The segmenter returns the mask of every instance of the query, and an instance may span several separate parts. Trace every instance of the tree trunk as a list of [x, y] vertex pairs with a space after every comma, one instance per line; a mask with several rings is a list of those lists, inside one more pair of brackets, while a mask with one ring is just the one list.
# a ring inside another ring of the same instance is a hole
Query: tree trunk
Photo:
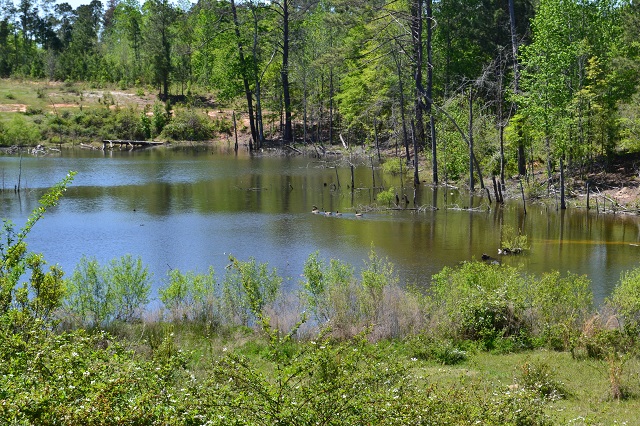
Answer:
[[414, 168], [414, 187], [418, 187], [420, 183], [419, 176], [418, 156], [417, 154], [418, 144], [415, 124], [412, 119], [412, 135], [414, 154], [413, 162]]
[[[519, 93], [519, 68], [517, 52], [518, 52], [518, 43], [516, 31], [515, 14], [515, 9], [514, 0], [508, 0], [509, 13], [510, 19], [510, 28], [513, 60], [514, 76], [514, 92], [517, 96]], [[519, 137], [517, 146], [518, 152], [518, 173], [523, 176], [526, 174], [526, 163], [524, 141]], [[513, 108], [514, 108], [514, 112], [517, 111], [517, 104], [514, 103]]]
[[433, 74], [432, 53], [433, 20], [432, 0], [427, 0], [427, 18], [428, 22], [427, 35], [427, 87], [426, 112], [430, 118], [430, 136], [432, 160], [432, 165], [433, 183], [437, 185], [438, 181], [437, 153], [435, 121], [432, 111]]
[[[414, 53], [414, 70], [415, 92], [414, 106], [415, 112], [415, 137], [419, 146], [424, 146], [425, 135], [423, 113], [426, 109], [423, 100], [422, 94], [424, 91], [422, 79], [423, 79], [422, 69], [423, 65], [423, 40], [422, 36], [423, 24], [422, 18], [423, 0], [412, 0], [411, 9], [411, 25], [412, 41]], [[417, 156], [417, 152], [413, 154]]]
[[254, 8], [252, 11], [254, 19], [254, 26], [253, 47], [252, 51], [253, 57], [253, 63], [255, 83], [255, 95], [256, 101], [255, 124], [257, 136], [256, 143], [256, 149], [260, 149], [264, 144], [265, 139], [262, 113], [261, 98], [261, 77], [258, 71], [258, 17]]
[[237, 17], [236, 5], [234, 0], [230, 0], [234, 25], [235, 34], [237, 39], [238, 51], [241, 66], [241, 70], [245, 95], [246, 95], [250, 126], [252, 139], [255, 143], [257, 140], [257, 135], [253, 110], [253, 103], [252, 94], [249, 85], [249, 81], [245, 66], [245, 62], [239, 24]]
[[505, 178], [504, 174], [505, 170], [504, 143], [504, 130], [505, 126], [504, 119], [504, 92], [503, 81], [504, 77], [503, 66], [503, 61], [502, 50], [499, 55], [499, 59], [496, 64], [496, 73], [498, 77], [498, 88], [497, 92], [498, 98], [498, 103], [497, 108], [498, 116], [499, 142], [500, 168], [499, 172], [500, 176], [500, 184], [504, 186], [505, 184]]
[[475, 191], [474, 190], [473, 163], [474, 156], [473, 149], [474, 140], [473, 139], [473, 90], [470, 86], [469, 91], [469, 187], [471, 192]]
[[561, 202], [560, 200], [561, 209], [564, 210], [566, 209], [565, 192], [565, 185], [564, 164], [564, 154], [562, 154], [560, 158], [560, 184]]
[[400, 96], [400, 107], [401, 117], [403, 132], [403, 141], [405, 149], [406, 159], [408, 165], [410, 161], [410, 155], [408, 141], [408, 134], [406, 122], [405, 109], [405, 103], [403, 87], [402, 76], [402, 71], [400, 61], [396, 53], [394, 57], [396, 63], [398, 80]]
[[283, 31], [283, 51], [281, 76], [282, 80], [283, 96], [285, 114], [284, 133], [283, 138], [286, 143], [293, 142], [292, 115], [291, 108], [290, 91], [288, 75], [289, 42], [289, 12], [288, 8], [289, 4], [289, 0], [283, 0], [282, 3]]
[[330, 72], [329, 103], [329, 145], [332, 145], [333, 141], [333, 97], [334, 93], [333, 80], [333, 66], [330, 68]]

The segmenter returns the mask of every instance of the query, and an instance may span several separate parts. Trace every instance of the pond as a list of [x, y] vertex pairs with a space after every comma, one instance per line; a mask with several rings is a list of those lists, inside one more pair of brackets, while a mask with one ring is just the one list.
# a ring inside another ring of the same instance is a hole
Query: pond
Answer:
[[[203, 147], [160, 148], [130, 151], [63, 150], [60, 154], [37, 157], [0, 156], [0, 217], [9, 219], [20, 228], [46, 189], [63, 178], [70, 169], [79, 172], [60, 203], [39, 222], [27, 239], [30, 251], [43, 253], [47, 262], [60, 264], [68, 276], [84, 254], [104, 263], [127, 254], [140, 257], [153, 274], [154, 295], [171, 268], [204, 273], [212, 265], [220, 278], [231, 254], [244, 261], [252, 257], [277, 269], [291, 287], [299, 281], [306, 258], [317, 250], [323, 259], [335, 258], [361, 268], [371, 249], [393, 262], [404, 283], [427, 287], [433, 273], [466, 260], [480, 259], [484, 252], [510, 265], [521, 265], [535, 275], [552, 270], [589, 275], [597, 301], [609, 295], [623, 271], [636, 267], [640, 254], [640, 221], [636, 216], [604, 215], [577, 209], [563, 211], [528, 204], [526, 216], [518, 198], [501, 208], [490, 207], [486, 198], [469, 196], [453, 188], [422, 185], [416, 195], [416, 204], [423, 209], [367, 211], [360, 217], [354, 215], [376, 201], [372, 185], [397, 188], [400, 195], [406, 193], [413, 208], [413, 189], [397, 177], [384, 175], [378, 166], [372, 171], [369, 160], [358, 160], [354, 173], [354, 191], [351, 187], [351, 170], [347, 163], [336, 158], [289, 157], [237, 155], [225, 148]], [[497, 256], [501, 235], [506, 228], [519, 229], [528, 237], [531, 250], [523, 256]], [[310, 213], [315, 204], [321, 211], [342, 212], [341, 216]], [[14, 193], [19, 178], [22, 190]]]

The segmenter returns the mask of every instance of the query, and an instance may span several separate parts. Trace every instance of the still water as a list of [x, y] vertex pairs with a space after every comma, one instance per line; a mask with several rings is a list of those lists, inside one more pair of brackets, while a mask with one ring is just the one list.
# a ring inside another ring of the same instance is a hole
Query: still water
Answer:
[[[531, 249], [527, 255], [500, 258], [504, 264], [519, 265], [535, 275], [552, 270], [589, 275], [597, 301], [609, 294], [623, 271], [636, 267], [640, 258], [640, 219], [634, 216], [600, 215], [582, 210], [558, 211], [541, 206], [528, 205], [526, 216], [519, 201], [498, 209], [489, 206], [486, 198], [472, 198], [454, 189], [423, 185], [415, 196], [419, 206], [438, 207], [419, 210], [367, 212], [360, 218], [354, 213], [375, 201], [372, 185], [396, 188], [402, 197], [403, 182], [398, 177], [384, 176], [377, 167], [373, 173], [369, 163], [364, 161], [355, 168], [354, 192], [351, 188], [351, 171], [347, 164], [336, 159], [236, 155], [216, 148], [160, 148], [132, 151], [95, 151], [71, 150], [44, 157], [0, 156], [0, 218], [8, 218], [20, 228], [46, 189], [63, 178], [70, 169], [79, 172], [60, 203], [39, 222], [27, 239], [29, 250], [43, 253], [47, 262], [60, 264], [68, 276], [84, 254], [103, 263], [126, 254], [141, 258], [153, 275], [155, 293], [171, 268], [205, 273], [211, 265], [220, 278], [231, 254], [244, 261], [251, 257], [275, 267], [291, 286], [299, 281], [305, 259], [317, 250], [324, 259], [337, 258], [360, 269], [372, 248], [395, 264], [403, 282], [427, 286], [433, 273], [466, 260], [479, 259], [484, 252], [496, 257], [504, 227], [519, 229], [529, 238]], [[321, 210], [343, 213], [340, 217], [311, 213], [313, 204]], [[19, 178], [23, 191], [13, 192]], [[412, 201], [413, 188], [404, 191]]]

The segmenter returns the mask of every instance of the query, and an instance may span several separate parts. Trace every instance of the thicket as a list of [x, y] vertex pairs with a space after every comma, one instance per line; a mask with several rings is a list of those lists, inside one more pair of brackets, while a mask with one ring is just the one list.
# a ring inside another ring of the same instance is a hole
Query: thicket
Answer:
[[229, 134], [233, 128], [232, 123], [225, 119], [210, 119], [201, 112], [188, 107], [177, 106], [172, 114], [167, 113], [162, 103], [156, 103], [153, 107], [139, 108], [131, 106], [110, 108], [101, 106], [89, 106], [76, 111], [64, 110], [51, 114], [46, 114], [42, 111], [31, 114], [27, 117], [20, 113], [15, 113], [11, 119], [0, 123], [0, 146], [11, 146], [15, 145], [32, 146], [46, 142], [61, 144], [71, 143], [76, 144], [81, 142], [88, 143], [98, 140], [110, 139], [147, 140], [155, 138], [163, 140], [198, 141], [210, 140], [221, 134]]
[[[5, 424], [240, 424], [429, 424], [545, 425], [554, 423], [547, 406], [572, 394], [545, 363], [524, 362], [515, 387], [497, 386], [488, 395], [484, 384], [462, 379], [442, 387], [415, 368], [416, 362], [459, 364], [481, 352], [512, 353], [540, 347], [571, 352], [576, 360], [597, 360], [608, 370], [611, 398], [637, 398], [637, 390], [623, 373], [638, 351], [640, 307], [637, 296], [640, 274], [637, 269], [624, 275], [610, 298], [596, 310], [586, 277], [550, 273], [537, 278], [515, 268], [470, 261], [435, 274], [429, 292], [402, 287], [387, 259], [379, 257], [373, 249], [358, 275], [351, 266], [334, 259], [325, 262], [316, 252], [308, 257], [297, 292], [282, 292], [282, 278], [265, 264], [232, 258], [223, 278], [218, 280], [213, 270], [200, 274], [171, 270], [159, 293], [161, 305], [155, 319], [141, 313], [149, 298], [148, 274], [141, 262], [128, 255], [102, 266], [92, 259], [84, 257], [68, 281], [55, 265], [46, 272], [44, 258], [28, 252], [25, 237], [50, 206], [55, 205], [72, 178], [72, 173], [43, 197], [40, 204], [20, 231], [5, 221], [0, 248], [0, 421]], [[62, 322], [72, 312], [73, 322]]]

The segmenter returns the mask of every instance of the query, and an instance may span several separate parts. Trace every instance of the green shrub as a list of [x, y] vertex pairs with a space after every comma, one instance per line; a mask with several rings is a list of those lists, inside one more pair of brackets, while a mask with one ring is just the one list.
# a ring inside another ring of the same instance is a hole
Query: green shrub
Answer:
[[396, 191], [394, 187], [391, 187], [387, 189], [387, 190], [379, 192], [376, 196], [376, 200], [382, 205], [391, 206], [391, 203], [395, 201], [394, 200], [396, 195]]
[[373, 329], [369, 335], [373, 340], [399, 337], [406, 333], [417, 332], [422, 325], [423, 319], [419, 294], [401, 288], [392, 263], [388, 259], [379, 257], [372, 249], [362, 271], [360, 281], [355, 276], [351, 266], [333, 259], [328, 264], [318, 259], [318, 252], [314, 253], [306, 260], [303, 274], [306, 280], [301, 283], [301, 298], [310, 310], [317, 325], [321, 326], [330, 325], [332, 335], [337, 338], [350, 338], [373, 325]]
[[404, 158], [397, 157], [393, 157], [384, 161], [381, 166], [384, 173], [395, 175], [399, 175], [407, 173], [407, 167]]
[[423, 335], [420, 335], [413, 338], [409, 341], [409, 345], [412, 351], [412, 357], [423, 360], [432, 360], [444, 365], [455, 365], [463, 362], [467, 360], [469, 356], [469, 351], [462, 346], [454, 344], [451, 340], [446, 340]]
[[0, 145], [4, 146], [21, 145], [35, 145], [41, 142], [42, 135], [37, 125], [32, 122], [27, 120], [21, 115], [14, 115], [11, 119], [0, 127]]
[[394, 265], [386, 258], [382, 258], [378, 256], [373, 247], [370, 249], [368, 261], [365, 261], [365, 266], [361, 273], [361, 283], [364, 293], [361, 297], [361, 308], [365, 314], [368, 321], [377, 322], [381, 319], [380, 316], [383, 310], [383, 293], [385, 288], [397, 286], [399, 280], [394, 270]]
[[140, 119], [140, 113], [132, 107], [119, 109], [117, 109], [115, 113], [114, 123], [111, 132], [112, 136], [110, 138], [116, 139], [137, 140], [144, 140], [147, 136], [144, 124]]
[[123, 321], [129, 321], [139, 318], [140, 310], [149, 302], [150, 284], [150, 275], [140, 258], [134, 260], [129, 254], [117, 259], [111, 260], [107, 266], [100, 266], [96, 260], [83, 257], [76, 267], [68, 285], [69, 291], [65, 305], [66, 310], [71, 316], [72, 325], [82, 325], [90, 327], [104, 327], [116, 320]]
[[317, 322], [321, 324], [331, 320], [334, 328], [339, 327], [339, 323], [352, 321], [357, 313], [356, 298], [353, 291], [353, 270], [351, 266], [334, 259], [330, 260], [329, 265], [318, 259], [318, 252], [311, 254], [305, 263], [303, 275], [307, 280], [302, 282], [302, 296], [311, 310]]
[[518, 270], [514, 268], [487, 264], [480, 262], [465, 262], [457, 269], [446, 267], [434, 276], [431, 289], [432, 307], [439, 310], [432, 314], [437, 318], [440, 310], [444, 316], [438, 328], [444, 335], [455, 339], [464, 338], [481, 341], [489, 349], [494, 348], [496, 339], [517, 335], [527, 330], [523, 316], [525, 295], [518, 290], [523, 279]]
[[502, 230], [502, 236], [500, 245], [502, 250], [508, 251], [506, 252], [511, 253], [516, 253], [520, 252], [524, 250], [529, 250], [530, 247], [527, 236], [521, 233], [521, 229], [516, 231], [513, 227], [509, 226], [504, 226]]
[[625, 330], [630, 334], [637, 336], [640, 334], [640, 268], [636, 268], [622, 274], [620, 280], [614, 289], [611, 297], [607, 300], [607, 304], [611, 307], [618, 316]]
[[167, 110], [166, 106], [159, 102], [156, 102], [153, 107], [152, 124], [151, 131], [152, 129], [151, 136], [155, 137], [161, 134], [164, 128], [170, 119], [169, 113]]
[[403, 398], [406, 393], [404, 382], [405, 372], [399, 363], [389, 363], [361, 339], [348, 343], [335, 343], [321, 337], [320, 340], [298, 345], [296, 352], [290, 356], [271, 358], [266, 369], [272, 372], [272, 378], [261, 375], [262, 367], [246, 358], [230, 354], [215, 364], [211, 379], [205, 387], [217, 391], [202, 395], [207, 399], [206, 406], [211, 407], [205, 416], [217, 424], [325, 424], [344, 425], [367, 424], [390, 424], [391, 419], [402, 424], [410, 419]]
[[42, 115], [44, 113], [42, 108], [39, 108], [28, 106], [24, 114], [28, 116], [38, 115]]
[[233, 131], [233, 122], [230, 120], [225, 118], [215, 117], [210, 123], [211, 130], [215, 133], [231, 135]]
[[518, 383], [526, 389], [536, 392], [542, 397], [549, 400], [556, 400], [563, 399], [568, 396], [568, 391], [565, 384], [553, 378], [553, 374], [548, 364], [544, 363], [525, 362], [521, 367]]
[[193, 110], [188, 109], [175, 111], [175, 115], [170, 122], [165, 125], [162, 131], [163, 136], [174, 140], [197, 141], [208, 140], [213, 137], [213, 130], [208, 118], [199, 114]]
[[466, 262], [457, 268], [445, 268], [433, 277], [429, 301], [436, 332], [454, 339], [471, 339], [479, 342], [487, 349], [506, 351], [526, 348], [538, 344], [560, 349], [568, 349], [580, 334], [582, 325], [592, 310], [592, 295], [587, 277], [570, 274], [562, 278], [558, 272], [547, 273], [540, 277], [530, 276], [513, 267], [487, 264], [480, 262]]
[[202, 320], [209, 324], [215, 324], [220, 322], [220, 309], [218, 297], [220, 290], [217, 285], [214, 271], [211, 267], [208, 274], [195, 274], [191, 272], [183, 273], [177, 269], [172, 269], [168, 274], [168, 282], [159, 289], [159, 297], [165, 308], [169, 310], [173, 320]]
[[40, 329], [44, 326], [49, 327], [53, 312], [61, 305], [65, 292], [62, 269], [53, 265], [49, 270], [45, 271], [46, 263], [42, 255], [28, 252], [25, 240], [35, 224], [40, 220], [48, 209], [56, 205], [67, 187], [72, 181], [75, 173], [70, 171], [67, 176], [43, 195], [39, 201], [39, 206], [32, 212], [23, 228], [19, 232], [15, 231], [12, 223], [8, 221], [3, 221], [0, 243], [0, 328], [3, 335], [6, 331], [10, 335], [17, 333], [26, 336], [34, 328]]
[[566, 277], [561, 277], [558, 271], [543, 274], [538, 280], [534, 277], [528, 280], [528, 300], [531, 307], [529, 311], [530, 317], [529, 321], [534, 333], [545, 346], [558, 350], [566, 350], [570, 348], [582, 332], [582, 327], [589, 316], [593, 314], [593, 294], [590, 287], [590, 282], [587, 277], [569, 273]]
[[265, 307], [275, 301], [281, 290], [282, 278], [278, 276], [275, 270], [269, 271], [266, 263], [258, 264], [253, 257], [248, 261], [240, 261], [230, 255], [230, 264], [223, 281], [222, 296], [226, 318], [229, 322], [244, 325], [253, 325], [262, 320]]
[[106, 325], [109, 320], [112, 313], [112, 296], [109, 292], [109, 285], [104, 276], [103, 270], [95, 258], [90, 259], [85, 256], [83, 256], [75, 268], [71, 278], [68, 282], [68, 294], [65, 301], [65, 306], [68, 313], [72, 314], [75, 318], [67, 318], [67, 322], [84, 325], [90, 327], [96, 327]]
[[149, 295], [151, 287], [151, 277], [147, 267], [143, 265], [142, 261], [139, 257], [135, 259], [130, 255], [126, 255], [116, 259], [111, 260], [108, 266], [105, 270], [105, 279], [108, 281], [114, 308], [113, 316], [116, 320], [125, 321], [130, 321], [139, 318], [140, 309], [149, 302]]

